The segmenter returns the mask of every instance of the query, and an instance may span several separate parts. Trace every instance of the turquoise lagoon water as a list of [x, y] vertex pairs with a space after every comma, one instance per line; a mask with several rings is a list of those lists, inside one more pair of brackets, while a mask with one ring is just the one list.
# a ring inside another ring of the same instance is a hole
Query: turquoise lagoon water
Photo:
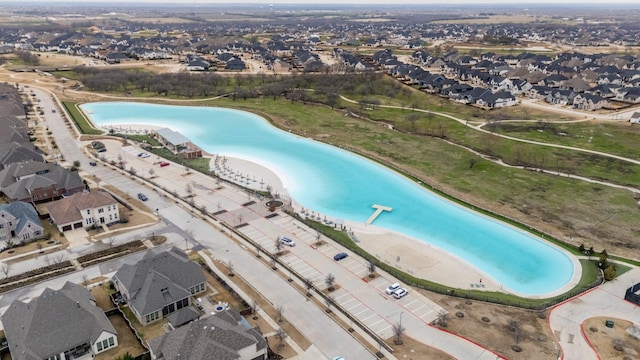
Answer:
[[285, 188], [293, 199], [303, 207], [331, 216], [364, 223], [374, 211], [371, 205], [376, 204], [392, 207], [394, 211], [382, 213], [372, 224], [408, 235], [438, 247], [474, 265], [508, 289], [526, 295], [539, 295], [556, 291], [570, 281], [574, 272], [574, 264], [565, 253], [525, 232], [468, 210], [425, 190], [410, 180], [373, 162], [340, 149], [282, 131], [270, 125], [266, 120], [253, 114], [224, 108], [171, 106], [123, 102], [100, 102], [80, 106], [97, 125], [145, 124], [168, 127], [180, 132], [209, 153], [232, 156], [259, 162], [282, 176]]

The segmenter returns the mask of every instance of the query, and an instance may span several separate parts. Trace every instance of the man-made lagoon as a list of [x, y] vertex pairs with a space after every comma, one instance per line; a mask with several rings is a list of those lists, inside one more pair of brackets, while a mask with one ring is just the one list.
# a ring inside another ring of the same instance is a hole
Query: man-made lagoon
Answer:
[[130, 124], [151, 125], [171, 128], [181, 133], [207, 152], [257, 161], [279, 175], [288, 194], [303, 207], [338, 218], [365, 223], [375, 210], [371, 206], [376, 204], [393, 208], [391, 212], [382, 212], [372, 224], [430, 243], [477, 267], [509, 290], [526, 295], [540, 295], [553, 292], [568, 284], [574, 273], [574, 263], [565, 252], [525, 232], [457, 205], [426, 190], [410, 180], [371, 161], [338, 148], [288, 133], [272, 126], [264, 119], [251, 113], [222, 108], [174, 106], [124, 102], [85, 103], [81, 107], [97, 126]]

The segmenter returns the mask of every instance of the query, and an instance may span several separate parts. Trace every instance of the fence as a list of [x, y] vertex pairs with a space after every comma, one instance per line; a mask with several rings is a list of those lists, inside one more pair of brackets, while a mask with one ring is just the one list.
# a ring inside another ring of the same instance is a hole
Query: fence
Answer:
[[626, 291], [624, 299], [632, 303], [640, 306], [640, 297], [637, 293], [640, 289], [640, 283], [636, 283], [636, 284], [626, 290]]

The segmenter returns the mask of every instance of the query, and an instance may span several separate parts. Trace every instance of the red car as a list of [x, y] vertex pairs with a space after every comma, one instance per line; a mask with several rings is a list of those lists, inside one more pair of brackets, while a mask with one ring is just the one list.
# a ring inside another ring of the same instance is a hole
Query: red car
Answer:
[[170, 163], [166, 162], [161, 162], [160, 165], [160, 167], [165, 167], [170, 165]]

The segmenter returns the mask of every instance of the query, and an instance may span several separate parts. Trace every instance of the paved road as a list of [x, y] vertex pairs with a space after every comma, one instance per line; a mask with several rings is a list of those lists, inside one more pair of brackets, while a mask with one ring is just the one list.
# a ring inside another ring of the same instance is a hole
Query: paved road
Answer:
[[575, 298], [552, 309], [549, 314], [550, 325], [564, 353], [564, 359], [571, 360], [600, 360], [599, 356], [595, 353], [582, 335], [582, 323], [589, 318], [598, 317], [608, 317], [625, 319], [634, 323], [640, 323], [640, 307], [624, 300], [625, 290], [640, 279], [640, 268], [634, 268], [611, 282], [608, 282], [593, 290]]

